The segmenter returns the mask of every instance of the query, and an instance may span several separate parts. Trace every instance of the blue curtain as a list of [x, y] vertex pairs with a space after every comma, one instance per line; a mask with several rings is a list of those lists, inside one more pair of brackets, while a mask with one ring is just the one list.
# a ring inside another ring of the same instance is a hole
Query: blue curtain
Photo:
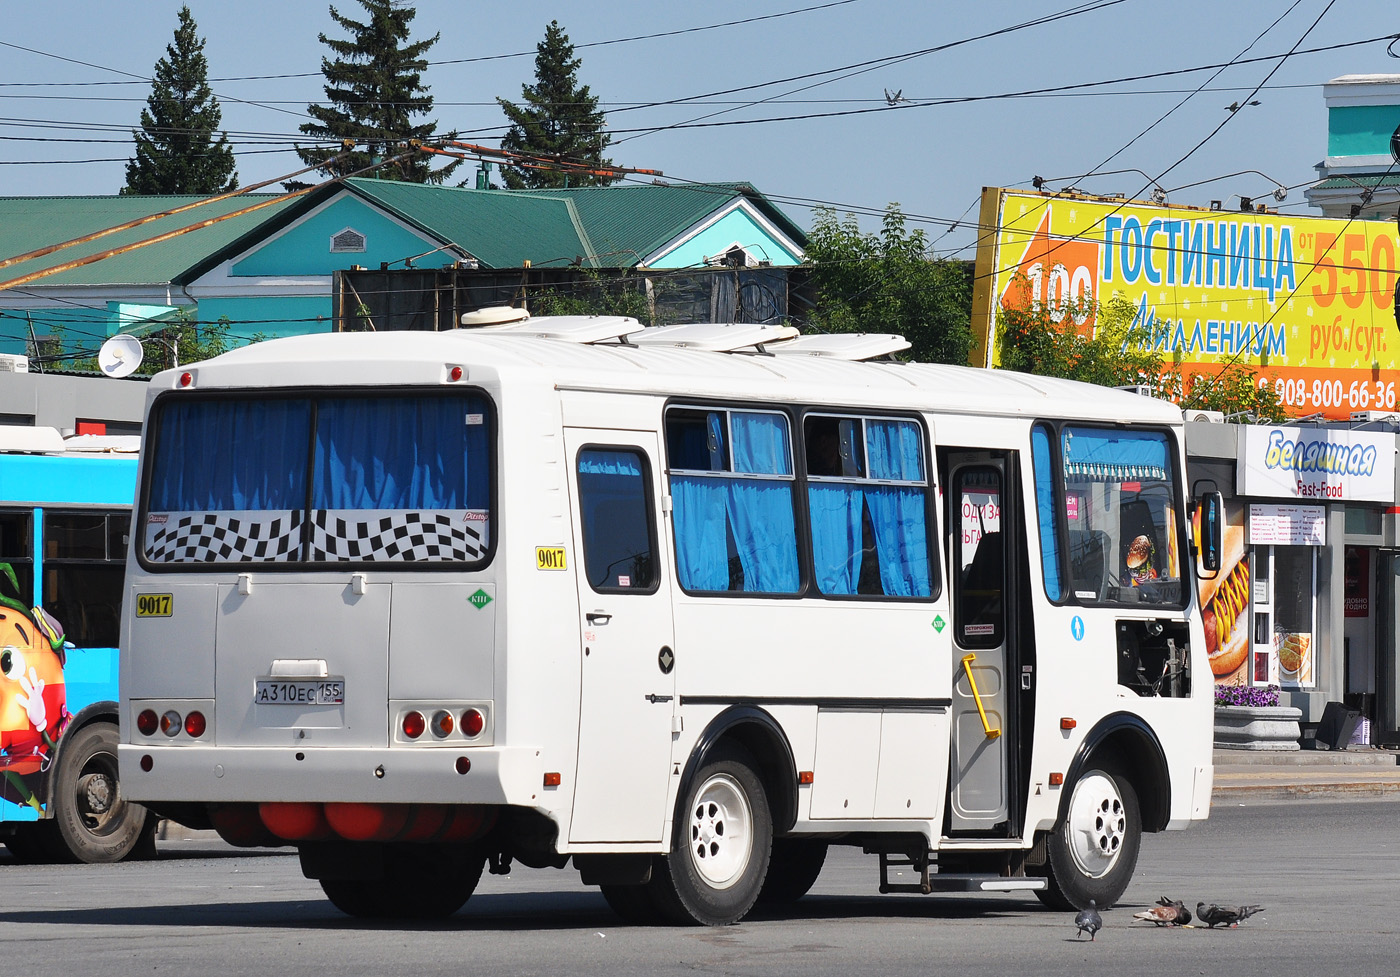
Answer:
[[1062, 436], [1062, 449], [1066, 475], [1082, 480], [1111, 481], [1153, 479], [1166, 480], [1170, 473], [1166, 436], [1158, 433], [1121, 431], [1075, 427], [1066, 427]]
[[863, 492], [860, 487], [847, 484], [813, 483], [808, 486], [815, 579], [820, 592], [824, 594], [851, 595], [856, 594], [861, 565]]
[[1032, 449], [1039, 535], [1042, 554], [1043, 571], [1047, 596], [1052, 600], [1060, 600], [1064, 596], [1060, 578], [1060, 555], [1055, 523], [1056, 517], [1054, 504], [1053, 473], [1048, 430], [1043, 426], [1037, 425], [1032, 432]]
[[881, 581], [886, 595], [908, 597], [926, 597], [931, 595], [931, 580], [926, 529], [926, 513], [923, 490], [919, 488], [902, 488], [890, 486], [871, 486], [866, 489], [865, 499], [869, 508], [879, 561]]
[[166, 402], [158, 417], [159, 439], [155, 442], [149, 508], [155, 512], [276, 510], [303, 509], [306, 499], [306, 458], [310, 427], [310, 405], [303, 400], [219, 401]]
[[694, 591], [728, 590], [729, 581], [726, 527], [727, 480], [709, 477], [675, 475], [670, 479], [679, 581], [684, 589]]
[[795, 593], [799, 587], [799, 574], [791, 483], [787, 481], [726, 479], [728, 483], [727, 508], [738, 554], [745, 576], [745, 591], [769, 593]]
[[319, 403], [314, 457], [312, 509], [454, 509], [487, 508], [485, 423], [466, 424], [468, 413], [484, 418], [483, 406], [473, 398], [434, 397], [430, 398], [362, 398], [328, 399]]
[[772, 475], [790, 475], [792, 471], [792, 456], [786, 419], [783, 415], [734, 412], [730, 415], [732, 432], [735, 472]]
[[920, 482], [924, 480], [922, 457], [922, 441], [919, 427], [914, 422], [870, 419], [866, 424], [867, 453], [869, 457], [870, 477], [875, 479]]
[[578, 461], [578, 474], [583, 475], [605, 475], [641, 477], [642, 472], [635, 454], [631, 452], [590, 449], [580, 453]]

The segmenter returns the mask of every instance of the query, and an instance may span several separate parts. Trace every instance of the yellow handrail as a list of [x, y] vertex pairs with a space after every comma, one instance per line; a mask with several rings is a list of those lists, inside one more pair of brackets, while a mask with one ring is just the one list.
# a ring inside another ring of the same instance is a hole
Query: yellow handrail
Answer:
[[972, 693], [986, 736], [993, 739], [1000, 736], [1002, 730], [991, 728], [984, 709], [971, 666], [975, 659], [976, 655], [968, 652], [961, 661], [966, 673]]

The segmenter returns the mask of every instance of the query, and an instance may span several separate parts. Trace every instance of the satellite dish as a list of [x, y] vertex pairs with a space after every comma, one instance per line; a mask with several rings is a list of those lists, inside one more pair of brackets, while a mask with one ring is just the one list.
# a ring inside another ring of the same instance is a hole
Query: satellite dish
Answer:
[[99, 351], [98, 358], [99, 367], [105, 375], [115, 378], [125, 377], [133, 373], [141, 364], [143, 357], [143, 347], [136, 337], [125, 334], [118, 334], [105, 341]]

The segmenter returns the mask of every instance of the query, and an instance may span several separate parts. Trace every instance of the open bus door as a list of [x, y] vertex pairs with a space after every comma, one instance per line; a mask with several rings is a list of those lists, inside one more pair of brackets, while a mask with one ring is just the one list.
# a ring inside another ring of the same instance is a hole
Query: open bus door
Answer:
[[1022, 575], [1014, 563], [1023, 549], [1017, 542], [1019, 526], [1013, 459], [1006, 452], [949, 453], [945, 459], [948, 491], [953, 627], [953, 690], [948, 831], [952, 834], [975, 833], [1016, 834], [1008, 828], [1019, 806], [1014, 786], [1017, 758], [1019, 693], [1012, 685], [1020, 663], [1014, 587]]

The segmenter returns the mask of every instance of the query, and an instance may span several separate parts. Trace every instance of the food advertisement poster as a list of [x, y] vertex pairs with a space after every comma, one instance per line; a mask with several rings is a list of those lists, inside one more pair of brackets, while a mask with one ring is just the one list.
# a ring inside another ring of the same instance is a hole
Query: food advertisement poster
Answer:
[[1215, 681], [1219, 684], [1250, 685], [1248, 664], [1251, 639], [1250, 616], [1250, 568], [1249, 549], [1246, 542], [1245, 507], [1227, 500], [1224, 512], [1223, 540], [1221, 568], [1212, 578], [1198, 572], [1198, 598], [1202, 610], [1206, 644]]
[[1074, 310], [1077, 299], [1099, 304], [1120, 296], [1135, 309], [1129, 341], [1157, 350], [1165, 363], [1180, 364], [1185, 382], [1236, 363], [1255, 372], [1260, 383], [1274, 384], [1288, 416], [1322, 415], [1345, 420], [1355, 411], [1395, 411], [1400, 370], [1400, 340], [1393, 305], [1397, 277], [1396, 230], [1393, 222], [1336, 219], [1249, 211], [1213, 210], [1107, 198], [985, 188], [980, 223], [996, 232], [984, 234], [977, 250], [973, 365], [995, 366], [998, 310], [1036, 301], [1086, 331], [1093, 328], [1092, 316]]

